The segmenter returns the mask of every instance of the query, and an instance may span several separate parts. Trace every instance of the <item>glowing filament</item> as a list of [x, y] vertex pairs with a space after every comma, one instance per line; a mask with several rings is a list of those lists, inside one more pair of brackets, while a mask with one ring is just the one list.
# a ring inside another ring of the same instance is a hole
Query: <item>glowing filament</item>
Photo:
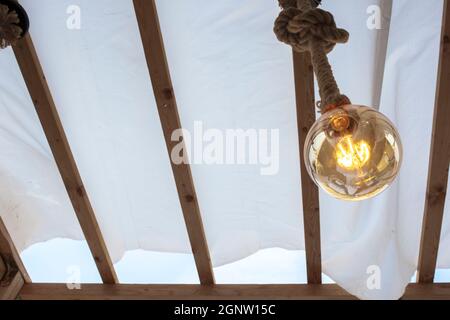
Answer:
[[354, 142], [351, 136], [347, 136], [342, 139], [336, 146], [336, 156], [337, 162], [339, 166], [345, 169], [351, 170], [360, 169], [367, 163], [370, 158], [370, 150], [369, 146], [365, 141], [361, 141], [357, 143]]

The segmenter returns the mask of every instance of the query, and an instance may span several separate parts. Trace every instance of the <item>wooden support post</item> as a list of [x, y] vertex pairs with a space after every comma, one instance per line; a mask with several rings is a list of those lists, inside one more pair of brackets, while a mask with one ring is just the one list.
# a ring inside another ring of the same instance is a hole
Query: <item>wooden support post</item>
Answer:
[[[151, 79], [154, 93], [169, 157], [173, 148], [178, 142], [170, 140], [172, 133], [182, 127], [178, 112], [177, 105], [171, 79], [157, 12], [156, 5], [154, 0], [134, 0], [134, 5], [146, 58]], [[214, 278], [210, 256], [201, 216], [190, 167], [189, 164], [175, 164], [171, 161], [172, 169], [192, 249], [200, 281], [203, 285], [210, 285], [214, 283]]]
[[26, 283], [31, 283], [31, 279], [27, 272], [25, 267], [16, 248], [10, 235], [1, 217], [0, 218], [0, 278], [1, 280], [2, 268], [5, 272], [8, 267], [12, 267], [19, 270], [23, 278]]
[[308, 284], [320, 284], [322, 280], [321, 253], [320, 226], [319, 195], [318, 188], [308, 175], [304, 160], [304, 146], [307, 134], [314, 123], [316, 119], [316, 111], [314, 99], [314, 77], [310, 54], [308, 53], [298, 53], [294, 51], [293, 56], [297, 111], [298, 134], [300, 153], [301, 181], [303, 205], [303, 212], [307, 274]]
[[109, 255], [92, 207], [85, 189], [61, 122], [43, 71], [37, 54], [30, 35], [26, 35], [23, 39], [19, 40], [13, 48], [16, 58], [29, 92], [60, 173], [85, 237], [93, 256], [103, 282], [111, 284], [117, 283], [117, 279], [112, 262]]
[[436, 100], [433, 125], [431, 149], [429, 165], [429, 173], [427, 187], [420, 251], [418, 266], [418, 283], [432, 283], [434, 279], [440, 240], [446, 195], [450, 155], [450, 55], [450, 8], [449, 1], [445, 0], [441, 40], [440, 56], [437, 85]]
[[1, 217], [0, 218], [0, 300], [10, 300], [16, 298], [24, 283], [31, 283], [31, 280], [14, 245], [12, 240]]
[[6, 281], [0, 281], [0, 300], [14, 300], [18, 298], [20, 291], [21, 291], [24, 284], [24, 280], [20, 272], [16, 271], [11, 277], [11, 278]]

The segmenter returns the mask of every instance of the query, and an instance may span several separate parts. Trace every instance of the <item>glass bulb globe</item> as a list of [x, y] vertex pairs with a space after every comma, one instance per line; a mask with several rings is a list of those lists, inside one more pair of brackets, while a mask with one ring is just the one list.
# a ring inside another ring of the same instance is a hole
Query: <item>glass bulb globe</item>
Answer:
[[315, 183], [331, 195], [339, 199], [354, 201], [364, 200], [375, 196], [382, 192], [393, 182], [399, 171], [402, 158], [402, 145], [398, 132], [388, 118], [374, 109], [368, 107], [351, 105], [346, 105], [327, 112], [318, 119], [310, 130], [306, 139], [304, 152], [306, 167], [309, 174]]

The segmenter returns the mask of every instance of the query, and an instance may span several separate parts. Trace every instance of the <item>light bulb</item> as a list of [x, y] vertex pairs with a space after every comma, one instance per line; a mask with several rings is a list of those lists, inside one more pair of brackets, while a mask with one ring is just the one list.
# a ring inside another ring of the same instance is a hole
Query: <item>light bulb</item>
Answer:
[[336, 146], [336, 155], [337, 164], [341, 167], [350, 170], [359, 170], [369, 161], [370, 157], [370, 147], [367, 142], [363, 140], [358, 142], [354, 142], [352, 136], [348, 135], [340, 139]]
[[402, 158], [402, 144], [398, 133], [394, 126], [384, 115], [369, 107], [350, 105], [346, 105], [327, 112], [318, 119], [310, 130], [306, 139], [304, 151], [306, 167], [309, 174], [316, 184], [329, 194], [339, 199], [354, 201], [364, 200], [377, 195], [383, 191], [393, 182], [399, 171]]

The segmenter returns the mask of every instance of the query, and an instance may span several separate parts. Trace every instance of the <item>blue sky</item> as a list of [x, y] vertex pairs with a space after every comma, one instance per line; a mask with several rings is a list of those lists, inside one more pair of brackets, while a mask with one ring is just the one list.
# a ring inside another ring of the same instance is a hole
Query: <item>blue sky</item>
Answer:
[[[47, 242], [35, 244], [24, 251], [21, 256], [33, 281], [38, 282], [48, 282], [65, 283], [74, 277], [79, 277], [81, 283], [99, 283], [101, 280], [91, 256], [86, 241], [76, 241], [65, 239], [56, 239]], [[244, 283], [263, 284], [306, 283], [306, 269], [304, 251], [289, 251], [275, 248], [261, 251], [247, 258], [231, 264], [220, 267], [214, 269], [217, 283]], [[199, 282], [192, 255], [188, 254], [161, 253], [136, 250], [127, 253], [122, 260], [115, 264], [115, 268], [121, 283], [133, 283], [194, 284]], [[450, 282], [450, 270], [437, 270], [435, 282]], [[324, 283], [333, 283], [331, 279], [324, 275]]]

